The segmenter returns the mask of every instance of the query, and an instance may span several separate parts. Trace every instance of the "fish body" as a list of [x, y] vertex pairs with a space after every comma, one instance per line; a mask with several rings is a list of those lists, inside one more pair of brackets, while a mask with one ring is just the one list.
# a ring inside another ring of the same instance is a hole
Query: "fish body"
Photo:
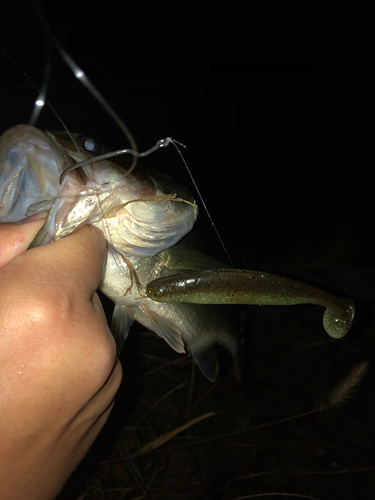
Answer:
[[[60, 186], [60, 174], [72, 164], [106, 152], [104, 148], [91, 138], [82, 135], [39, 129], [26, 125], [18, 125], [5, 132], [0, 139], [0, 222], [14, 222], [39, 212], [49, 210], [41, 244], [60, 239], [89, 222], [101, 229], [108, 242], [108, 254], [99, 289], [116, 303], [111, 328], [120, 350], [134, 321], [139, 322], [162, 337], [176, 352], [189, 352], [205, 376], [213, 382], [217, 377], [218, 365], [215, 344], [219, 343], [230, 351], [236, 360], [238, 349], [238, 326], [233, 317], [233, 310], [220, 306], [156, 303], [145, 295], [145, 288], [150, 281], [186, 270], [219, 267], [217, 261], [198, 252], [172, 247], [192, 229], [195, 219], [195, 207], [188, 191], [168, 176], [138, 167], [128, 175], [126, 168], [130, 163], [123, 159], [98, 161], [67, 174]], [[170, 198], [171, 193], [184, 201], [175, 201]]]

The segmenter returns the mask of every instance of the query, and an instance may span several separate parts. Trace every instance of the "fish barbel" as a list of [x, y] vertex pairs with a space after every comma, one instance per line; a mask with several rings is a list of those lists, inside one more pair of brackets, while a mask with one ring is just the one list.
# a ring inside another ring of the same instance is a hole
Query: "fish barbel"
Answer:
[[99, 289], [115, 303], [111, 328], [120, 351], [133, 322], [137, 321], [160, 336], [177, 352], [184, 353], [186, 349], [208, 379], [214, 382], [218, 373], [218, 361], [214, 344], [219, 343], [228, 349], [236, 360], [237, 355], [239, 326], [231, 308], [206, 305], [156, 303], [145, 295], [145, 289], [149, 281], [187, 270], [223, 267], [218, 261], [198, 252], [182, 248], [171, 248], [193, 228], [196, 207], [188, 191], [168, 176], [138, 166], [128, 176], [126, 168], [131, 164], [125, 158], [97, 161], [67, 173], [60, 186], [60, 175], [70, 166], [108, 151], [93, 139], [83, 135], [39, 129], [28, 125], [17, 125], [6, 131], [0, 138], [0, 222], [15, 222], [37, 213], [49, 210], [41, 244], [57, 240], [90, 223], [101, 229], [108, 242], [108, 254]]

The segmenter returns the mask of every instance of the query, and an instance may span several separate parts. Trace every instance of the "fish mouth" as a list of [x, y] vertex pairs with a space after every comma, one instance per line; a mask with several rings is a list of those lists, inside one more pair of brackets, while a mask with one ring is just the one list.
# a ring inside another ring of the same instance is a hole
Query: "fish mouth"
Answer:
[[64, 165], [63, 157], [51, 139], [41, 130], [29, 125], [17, 125], [6, 131], [0, 138], [0, 222], [15, 222], [29, 216], [49, 209], [59, 192], [59, 175]]

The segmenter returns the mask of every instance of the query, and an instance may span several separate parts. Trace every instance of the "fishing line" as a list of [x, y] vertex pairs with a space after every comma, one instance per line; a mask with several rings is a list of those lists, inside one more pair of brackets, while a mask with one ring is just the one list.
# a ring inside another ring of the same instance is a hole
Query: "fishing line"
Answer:
[[[139, 153], [135, 139], [126, 125], [117, 113], [97, 89], [79, 66], [67, 52], [53, 34], [38, 4], [33, 0], [29, 0], [31, 5], [45, 32], [48, 41], [53, 43], [61, 57], [67, 65], [74, 75], [108, 113], [123, 132], [130, 144], [132, 148], [120, 150], [76, 163], [67, 168], [60, 176], [60, 184], [68, 173], [77, 168], [82, 167], [97, 161], [106, 159], [123, 154], [130, 154], [134, 157], [132, 163], [124, 176], [129, 175], [136, 166], [138, 157], [143, 157], [148, 155], [160, 148], [165, 147], [172, 143], [180, 156], [190, 177], [196, 191], [212, 226], [227, 258], [232, 268], [234, 268], [233, 262], [216, 226], [189, 167], [177, 144], [183, 147], [187, 147], [185, 145], [168, 137], [157, 141], [156, 145], [143, 153]], [[44, 105], [47, 104], [59, 120], [63, 127], [67, 132], [79, 153], [78, 147], [68, 128], [51, 104], [47, 101], [46, 97], [51, 69], [51, 46], [49, 42], [47, 48], [46, 61], [42, 85], [40, 90], [16, 62], [12, 56], [1, 46], [2, 50], [16, 67], [37, 91], [38, 95], [30, 121], [31, 126], [35, 124]]]
[[[55, 46], [59, 54], [67, 65], [74, 75], [108, 113], [123, 132], [134, 151], [138, 150], [136, 142], [132, 134], [126, 125], [117, 113], [89, 79], [83, 70], [66, 51], [61, 44], [52, 33], [48, 24], [40, 8], [34, 0], [30, 0], [30, 2], [46, 33], [46, 34]], [[126, 175], [129, 175], [135, 167], [137, 163], [137, 156], [133, 156], [133, 161]]]
[[[48, 24], [45, 19], [41, 10], [35, 1], [30, 0], [30, 3], [45, 32], [47, 48], [46, 53], [46, 60], [44, 68], [44, 73], [41, 87], [39, 88], [23, 69], [0, 43], [1, 49], [18, 71], [26, 78], [29, 83], [37, 92], [38, 96], [35, 102], [32, 114], [29, 121], [30, 125], [34, 126], [45, 104], [47, 104], [60, 122], [72, 141], [78, 153], [80, 152], [77, 143], [62, 119], [50, 102], [46, 99], [51, 71], [51, 41], [55, 46], [60, 55], [74, 74], [94, 97], [111, 116], [123, 132], [131, 145], [134, 159], [130, 168], [124, 176], [128, 176], [135, 167], [137, 162], [137, 156], [146, 156], [160, 147], [166, 147], [169, 143], [169, 139], [158, 141], [157, 145], [152, 148], [147, 152], [138, 155], [137, 150], [137, 145], [131, 133], [118, 115], [86, 76], [84, 72], [69, 55], [53, 35]], [[45, 223], [32, 242], [29, 248], [40, 245], [45, 237], [58, 206], [57, 201], [65, 197], [61, 193], [56, 196], [50, 208]], [[103, 220], [104, 231], [109, 242], [111, 240], [111, 236], [107, 225], [107, 221]], [[121, 260], [114, 258], [118, 266], [124, 273], [123, 264]], [[65, 170], [60, 177], [60, 185], [63, 178], [67, 173]], [[99, 197], [96, 193], [99, 209], [102, 213]], [[77, 163], [70, 170], [77, 168]], [[88, 164], [93, 160], [82, 162]], [[18, 191], [22, 194], [27, 194], [20, 190]], [[116, 152], [110, 156], [116, 156]]]
[[203, 197], [200, 192], [193, 176], [189, 168], [185, 159], [177, 145], [178, 144], [181, 146], [186, 147], [185, 145], [176, 141], [172, 140], [172, 143], [176, 149], [182, 160], [188, 173], [195, 188], [203, 206], [206, 213], [212, 226], [225, 253], [232, 268], [234, 268], [234, 265], [230, 256], [215, 224], [206, 204], [205, 203]]
[[52, 33], [39, 7], [34, 0], [30, 1], [47, 35], [57, 49], [60, 55], [76, 77], [86, 88], [108, 113], [123, 132], [131, 145], [131, 149], [126, 149], [100, 156], [90, 160], [86, 160], [75, 164], [70, 167], [63, 172], [60, 177], [60, 184], [65, 176], [72, 170], [82, 166], [87, 165], [95, 161], [107, 159], [117, 155], [129, 153], [133, 155], [133, 161], [125, 176], [129, 175], [136, 166], [138, 157], [146, 156], [159, 148], [168, 146], [170, 142], [174, 145], [184, 164], [212, 226], [232, 268], [234, 268], [234, 265], [227, 249], [222, 239], [192, 174], [180, 150], [177, 145], [177, 143], [181, 146], [186, 147], [183, 144], [173, 140], [169, 137], [158, 141], [155, 146], [143, 153], [139, 153], [135, 139], [128, 128], [108, 102], [92, 83], [83, 71], [73, 59], [65, 50], [60, 43]]

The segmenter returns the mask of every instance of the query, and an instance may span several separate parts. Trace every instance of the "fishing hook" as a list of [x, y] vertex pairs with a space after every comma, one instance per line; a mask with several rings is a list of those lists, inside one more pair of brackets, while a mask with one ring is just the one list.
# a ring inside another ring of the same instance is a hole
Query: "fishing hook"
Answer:
[[176, 142], [170, 137], [158, 140], [156, 144], [152, 147], [146, 151], [140, 153], [132, 149], [127, 149], [119, 150], [101, 155], [81, 161], [72, 165], [67, 168], [61, 173], [59, 181], [61, 186], [64, 177], [72, 171], [80, 167], [82, 167], [92, 163], [114, 157], [123, 154], [130, 154], [137, 157], [144, 157], [152, 153], [160, 148], [166, 147], [172, 142]]

